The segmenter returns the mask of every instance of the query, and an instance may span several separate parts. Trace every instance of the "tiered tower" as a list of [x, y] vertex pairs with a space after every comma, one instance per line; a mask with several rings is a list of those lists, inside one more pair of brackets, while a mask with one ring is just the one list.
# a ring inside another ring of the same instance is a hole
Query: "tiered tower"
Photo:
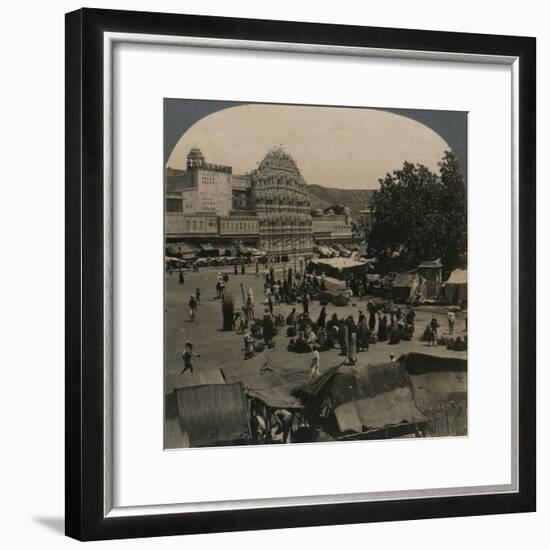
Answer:
[[272, 254], [307, 254], [311, 252], [313, 245], [311, 209], [311, 204], [306, 184], [293, 158], [281, 147], [275, 147], [268, 152], [257, 169], [251, 174], [255, 205], [259, 223], [259, 248], [267, 251]]

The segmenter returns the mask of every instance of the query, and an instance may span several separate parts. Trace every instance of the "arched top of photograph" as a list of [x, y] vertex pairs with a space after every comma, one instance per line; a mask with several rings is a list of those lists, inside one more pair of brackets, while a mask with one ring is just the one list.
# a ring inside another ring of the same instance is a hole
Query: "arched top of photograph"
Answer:
[[185, 170], [189, 165], [190, 155], [194, 152], [201, 162], [231, 167], [233, 174], [248, 174], [276, 169], [292, 172], [304, 179], [307, 184], [344, 189], [377, 189], [381, 178], [402, 167], [405, 162], [422, 165], [438, 175], [439, 165], [446, 151], [453, 152], [462, 171], [466, 172], [466, 112], [386, 109], [272, 104], [240, 104], [232, 102], [166, 99], [165, 108], [165, 143], [166, 167], [172, 170]]

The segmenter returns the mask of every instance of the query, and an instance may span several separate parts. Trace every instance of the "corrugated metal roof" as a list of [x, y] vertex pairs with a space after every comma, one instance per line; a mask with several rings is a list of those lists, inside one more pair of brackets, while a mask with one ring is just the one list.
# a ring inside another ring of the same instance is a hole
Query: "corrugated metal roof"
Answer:
[[412, 375], [413, 390], [416, 404], [420, 410], [427, 411], [435, 409], [438, 405], [446, 403], [450, 400], [460, 400], [467, 401], [467, 392], [468, 380], [467, 373], [463, 372], [432, 372], [419, 375]]
[[301, 401], [291, 395], [292, 384], [284, 380], [278, 371], [274, 370], [262, 370], [258, 372], [249, 372], [249, 366], [246, 370], [240, 369], [231, 369], [227, 373], [224, 369], [224, 374], [227, 382], [239, 381], [250, 396], [259, 399], [271, 408], [302, 408]]
[[290, 387], [285, 385], [280, 386], [270, 387], [259, 390], [248, 392], [250, 396], [258, 399], [265, 403], [269, 408], [279, 408], [290, 409], [303, 408], [303, 405], [300, 399], [293, 397], [290, 393]]
[[173, 389], [209, 384], [224, 384], [225, 380], [220, 369], [209, 369], [207, 370], [196, 370], [192, 374], [188, 371], [184, 372], [183, 374], [179, 373], [170, 374], [166, 375], [166, 384], [167, 388], [175, 388]]
[[250, 434], [246, 399], [241, 383], [234, 384], [217, 384], [187, 387], [176, 390], [178, 413], [183, 433], [187, 434], [191, 447], [225, 445], [250, 440]]
[[349, 402], [341, 405], [335, 409], [338, 426], [341, 432], [352, 431], [360, 433], [369, 430], [382, 429], [389, 426], [405, 423], [424, 422], [428, 418], [418, 410], [414, 402], [410, 388], [403, 387], [368, 398]]
[[250, 371], [250, 367], [246, 364], [246, 369], [224, 369], [223, 373], [227, 383], [240, 382], [248, 389], [255, 390], [259, 390], [270, 387], [284, 385], [284, 383], [277, 371], [272, 370]]
[[329, 369], [313, 380], [294, 389], [293, 394], [306, 400], [308, 399], [330, 397], [333, 407], [335, 408], [347, 402], [375, 396], [396, 389], [411, 386], [411, 382], [404, 368], [398, 363], [385, 363], [377, 365], [360, 365], [352, 367], [344, 366], [336, 366]]

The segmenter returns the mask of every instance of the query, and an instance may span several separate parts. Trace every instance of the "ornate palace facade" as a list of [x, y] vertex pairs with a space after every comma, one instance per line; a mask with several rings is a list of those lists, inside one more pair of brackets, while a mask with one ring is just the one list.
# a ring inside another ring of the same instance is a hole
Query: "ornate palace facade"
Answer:
[[310, 253], [313, 246], [311, 204], [306, 184], [293, 158], [281, 148], [275, 148], [270, 150], [260, 164], [257, 170], [250, 174], [256, 211], [259, 227], [259, 237], [258, 248], [274, 253]]
[[244, 175], [233, 175], [231, 167], [207, 163], [201, 151], [194, 147], [187, 157], [187, 171], [168, 169], [166, 175], [166, 238], [168, 242], [186, 240], [199, 242], [206, 241], [221, 244], [232, 241], [242, 241], [270, 254], [310, 254], [313, 247], [311, 205], [306, 183], [292, 157], [279, 146], [268, 152], [256, 170]]

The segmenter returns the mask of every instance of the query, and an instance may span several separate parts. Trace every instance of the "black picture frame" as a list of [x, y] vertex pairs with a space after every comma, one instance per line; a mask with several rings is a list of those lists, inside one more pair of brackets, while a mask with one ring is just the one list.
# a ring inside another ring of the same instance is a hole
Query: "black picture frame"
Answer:
[[[536, 211], [535, 169], [536, 122], [536, 44], [534, 38], [336, 25], [90, 9], [82, 9], [66, 15], [66, 481], [66, 534], [80, 540], [89, 540], [342, 524], [535, 511], [536, 503], [536, 313]], [[519, 59], [519, 259], [519, 340], [519, 489], [516, 493], [407, 499], [378, 502], [361, 502], [192, 513], [175, 513], [134, 517], [104, 517], [104, 310], [104, 201], [103, 173], [104, 151], [103, 116], [103, 35], [107, 31], [187, 36], [398, 49], [414, 51], [514, 56]]]

